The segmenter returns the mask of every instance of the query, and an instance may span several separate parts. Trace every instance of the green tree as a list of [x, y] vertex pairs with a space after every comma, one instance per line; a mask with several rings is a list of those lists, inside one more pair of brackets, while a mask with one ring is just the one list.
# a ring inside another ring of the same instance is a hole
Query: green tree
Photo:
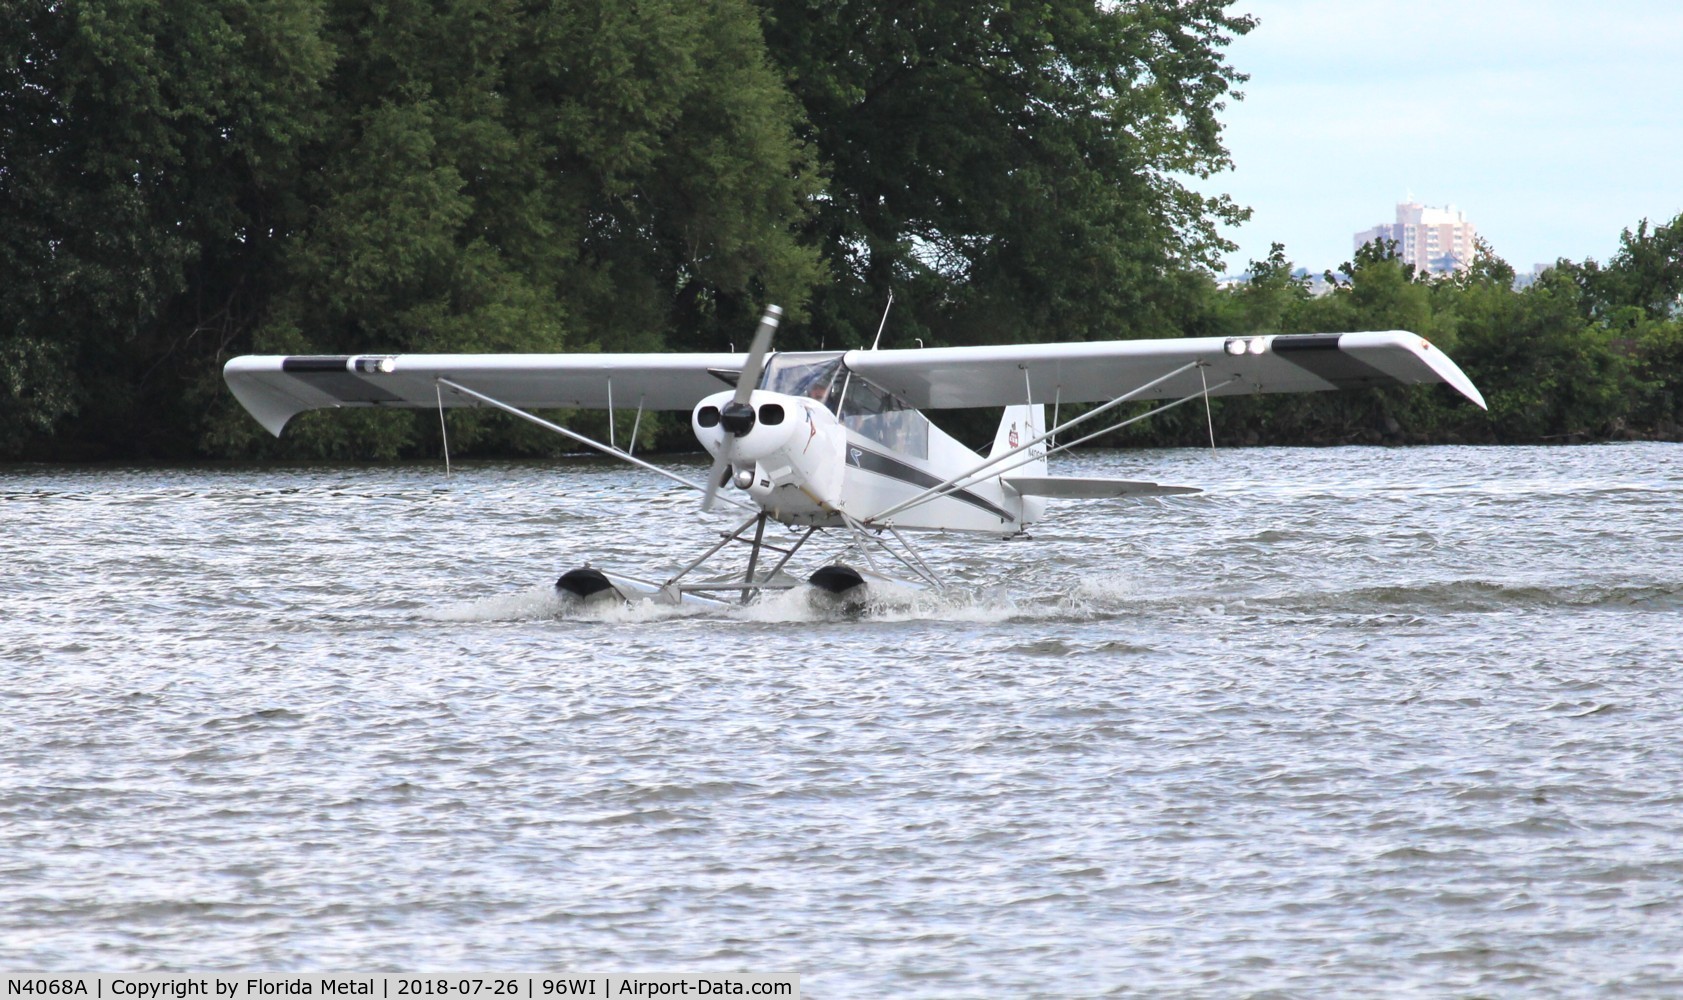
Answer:
[[1470, 288], [1459, 304], [1462, 336], [1457, 360], [1483, 390], [1490, 407], [1488, 425], [1497, 441], [1532, 441], [1604, 435], [1627, 411], [1639, 388], [1628, 355], [1617, 349], [1606, 327], [1585, 322], [1580, 302], [1581, 290], [1567, 273], [1558, 269], [1549, 271], [1521, 293], [1491, 285]]
[[83, 450], [140, 453], [169, 447], [170, 433], [182, 430], [183, 387], [193, 379], [194, 367], [249, 317], [273, 242], [262, 217], [263, 196], [287, 175], [295, 142], [312, 127], [311, 96], [328, 59], [313, 0], [236, 0], [215, 4], [170, 0], [19, 0], [0, 22], [0, 285], [0, 454], [46, 453], [69, 417], [79, 414]]
[[1683, 415], [1683, 214], [1664, 225], [1651, 228], [1647, 219], [1621, 233], [1619, 248], [1605, 266], [1590, 258], [1580, 263], [1562, 260], [1544, 275], [1544, 284], [1573, 293], [1590, 336], [1604, 343], [1616, 364], [1629, 373], [1633, 385], [1617, 414], [1609, 418], [1616, 430], [1626, 430], [1631, 423], [1672, 439], [1679, 435], [1678, 422]]
[[[801, 112], [767, 59], [757, 10], [745, 0], [539, 5], [507, 0], [19, 0], [0, 21], [0, 286], [0, 454], [178, 454], [191, 449], [275, 453], [220, 386], [220, 362], [242, 351], [519, 350], [720, 346], [746, 329], [767, 299], [798, 310], [821, 274], [818, 253], [799, 232], [820, 186], [811, 158], [796, 134]], [[410, 419], [365, 415], [335, 422], [303, 420], [288, 453], [396, 454], [430, 433]]]
[[1683, 213], [1667, 224], [1651, 228], [1648, 219], [1642, 219], [1634, 233], [1629, 229], [1622, 230], [1619, 248], [1600, 275], [1599, 287], [1594, 289], [1599, 305], [1605, 307], [1635, 306], [1652, 319], [1663, 320], [1683, 314]]
[[801, 110], [769, 61], [757, 11], [745, 0], [624, 4], [598, 0], [549, 8], [532, 16], [537, 48], [519, 53], [514, 72], [527, 133], [548, 150], [560, 200], [581, 235], [579, 260], [595, 286], [577, 291], [597, 326], [631, 338], [658, 329], [685, 345], [719, 347], [745, 337], [763, 304], [776, 300], [797, 316], [822, 275], [816, 247], [798, 234], [822, 188], [813, 157], [796, 133], [802, 126]]
[[1158, 296], [1179, 294], [1165, 278], [1175, 267], [1209, 263], [1226, 248], [1214, 226], [1247, 215], [1227, 198], [1198, 195], [1181, 178], [1208, 176], [1228, 164], [1217, 115], [1240, 76], [1222, 61], [1222, 48], [1255, 22], [1226, 13], [1224, 0], [1141, 0], [1121, 5], [1058, 0], [1025, 5], [1000, 0], [971, 4], [846, 0], [761, 0], [769, 47], [803, 106], [829, 181], [811, 228], [836, 277], [817, 297], [811, 339], [840, 347], [869, 342], [890, 289], [901, 290], [894, 326], [896, 341], [969, 342], [1166, 332]]
[[1457, 287], [1470, 287], [1479, 285], [1512, 290], [1517, 276], [1514, 268], [1498, 255], [1489, 242], [1482, 237], [1475, 235], [1473, 260], [1465, 272], [1457, 272], [1452, 278]]
[[1266, 259], [1250, 261], [1249, 280], [1235, 289], [1232, 295], [1241, 309], [1241, 329], [1234, 332], [1263, 333], [1299, 332], [1294, 329], [1309, 295], [1306, 282], [1295, 275], [1293, 264], [1287, 256], [1283, 244], [1275, 242]]
[[1430, 283], [1397, 255], [1395, 241], [1373, 241], [1357, 249], [1352, 261], [1341, 264], [1338, 274], [1327, 274], [1332, 289], [1327, 296], [1307, 302], [1303, 313], [1302, 332], [1405, 330], [1419, 334], [1448, 349], [1453, 346], [1453, 329], [1441, 327], [1433, 304]]
[[[262, 351], [543, 351], [718, 346], [750, 329], [755, 310], [773, 297], [797, 311], [819, 276], [817, 254], [796, 233], [818, 181], [795, 134], [799, 111], [766, 61], [756, 13], [741, 0], [683, 3], [526, 5], [508, 1], [337, 0], [326, 30], [340, 57], [328, 82], [327, 122], [309, 154], [318, 167], [299, 179], [302, 200], [311, 206], [283, 260], [287, 278], [252, 346]], [[431, 440], [437, 422], [408, 413], [346, 420], [301, 420], [297, 446], [331, 454], [398, 454]], [[453, 417], [453, 445], [470, 448], [501, 417]], [[264, 447], [230, 409], [218, 446]]]

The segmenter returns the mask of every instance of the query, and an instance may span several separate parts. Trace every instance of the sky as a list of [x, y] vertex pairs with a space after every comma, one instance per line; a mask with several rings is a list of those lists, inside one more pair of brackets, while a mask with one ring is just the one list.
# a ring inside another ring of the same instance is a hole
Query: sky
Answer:
[[1240, 248], [1227, 257], [1227, 273], [1240, 273], [1278, 240], [1294, 262], [1317, 273], [1351, 259], [1355, 232], [1395, 220], [1395, 204], [1408, 200], [1461, 209], [1498, 254], [1522, 273], [1560, 258], [1606, 260], [1616, 251], [1620, 232], [1645, 218], [1662, 225], [1683, 212], [1683, 0], [1410, 0], [1235, 0], [1229, 10], [1257, 16], [1261, 25], [1226, 49], [1230, 64], [1251, 77], [1221, 116], [1234, 168], [1194, 185], [1207, 193], [1226, 193], [1254, 210], [1250, 222], [1223, 231]]

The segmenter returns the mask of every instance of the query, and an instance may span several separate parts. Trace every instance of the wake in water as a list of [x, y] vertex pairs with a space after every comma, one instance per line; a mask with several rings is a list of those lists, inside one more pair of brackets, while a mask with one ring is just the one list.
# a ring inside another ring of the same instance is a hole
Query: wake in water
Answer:
[[[925, 621], [994, 623], [1004, 621], [1068, 620], [1086, 621], [1113, 616], [1144, 604], [1162, 603], [1162, 595], [1146, 595], [1136, 581], [1112, 576], [1080, 578], [1059, 589], [1029, 592], [1004, 583], [951, 587], [943, 591], [893, 587], [877, 590], [865, 602], [845, 602], [820, 589], [808, 586], [759, 594], [748, 603], [719, 606], [700, 604], [673, 605], [652, 601], [584, 603], [559, 594], [551, 583], [535, 584], [523, 590], [462, 601], [421, 612], [424, 618], [446, 622], [469, 622], [553, 620], [616, 624], [634, 624], [695, 619], [711, 619], [767, 624], [846, 621], [883, 622]], [[1224, 609], [1218, 605], [1205, 612], [1220, 614]]]
[[617, 624], [635, 624], [692, 619], [712, 619], [767, 623], [788, 623], [869, 619], [896, 614], [906, 617], [936, 617], [916, 610], [931, 603], [926, 596], [908, 591], [888, 594], [862, 604], [842, 602], [821, 589], [805, 586], [762, 593], [746, 604], [669, 604], [651, 600], [583, 602], [560, 595], [552, 584], [538, 584], [521, 591], [464, 601], [424, 612], [425, 617], [438, 621], [463, 622], [554, 620]]
[[762, 593], [746, 604], [668, 604], [652, 601], [584, 603], [559, 595], [551, 583], [539, 583], [519, 591], [456, 602], [420, 612], [424, 618], [440, 622], [563, 621], [632, 625], [684, 620], [712, 620], [775, 624], [858, 621], [892, 623], [914, 621], [966, 623], [1094, 621], [1151, 611], [1195, 618], [1289, 613], [1434, 616], [1447, 613], [1480, 614], [1519, 610], [1615, 608], [1672, 612], [1683, 606], [1683, 585], [1559, 586], [1467, 580], [1430, 581], [1407, 585], [1230, 595], [1215, 600], [1205, 591], [1171, 592], [1156, 584], [1118, 575], [1096, 575], [1032, 591], [1004, 583], [934, 590], [894, 589], [878, 592], [865, 602], [843, 602], [823, 590], [807, 586]]

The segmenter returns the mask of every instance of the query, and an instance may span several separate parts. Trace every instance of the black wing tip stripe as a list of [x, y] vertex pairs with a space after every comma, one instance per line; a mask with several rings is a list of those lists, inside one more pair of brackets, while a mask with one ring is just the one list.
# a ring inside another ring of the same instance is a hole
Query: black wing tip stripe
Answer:
[[346, 372], [351, 358], [347, 356], [290, 356], [282, 359], [281, 368], [283, 372], [296, 374], [301, 373]]
[[1290, 353], [1302, 351], [1320, 351], [1339, 350], [1342, 334], [1335, 333], [1331, 334], [1312, 334], [1278, 335], [1273, 338], [1270, 348], [1277, 353]]
[[290, 356], [282, 359], [281, 371], [315, 390], [332, 397], [342, 403], [363, 403], [370, 404], [402, 402], [404, 398], [348, 370], [353, 356]]
[[1272, 351], [1311, 374], [1341, 389], [1406, 384], [1401, 380], [1343, 351], [1340, 342], [1343, 334], [1278, 335], [1271, 342]]

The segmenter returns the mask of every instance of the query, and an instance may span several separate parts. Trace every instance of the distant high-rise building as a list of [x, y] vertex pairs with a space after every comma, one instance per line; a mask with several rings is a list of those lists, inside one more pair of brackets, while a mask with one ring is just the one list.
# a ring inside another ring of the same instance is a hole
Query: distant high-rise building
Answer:
[[1440, 273], [1463, 270], [1471, 265], [1477, 232], [1475, 226], [1466, 220], [1464, 213], [1454, 207], [1434, 208], [1415, 202], [1407, 202], [1396, 205], [1396, 223], [1382, 224], [1354, 235], [1354, 247], [1358, 249], [1375, 240], [1395, 240], [1398, 257], [1420, 271]]

